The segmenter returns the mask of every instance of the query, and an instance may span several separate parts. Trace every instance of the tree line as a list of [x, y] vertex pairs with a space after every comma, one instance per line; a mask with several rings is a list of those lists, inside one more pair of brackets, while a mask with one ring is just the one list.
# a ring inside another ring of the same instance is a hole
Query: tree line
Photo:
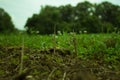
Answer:
[[[87, 33], [107, 33], [116, 32], [120, 31], [120, 6], [118, 5], [113, 4], [109, 2], [103, 2], [99, 4], [93, 4], [87, 1], [79, 3], [75, 6], [73, 6], [69, 4], [64, 6], [54, 7], [56, 6], [49, 6], [49, 5], [42, 7], [41, 8], [40, 12], [37, 14], [33, 14], [32, 17], [28, 18], [24, 27], [25, 27], [27, 33], [32, 34], [32, 33], [45, 34], [51, 34], [55, 32], [55, 31], [66, 32], [73, 32], [73, 31], [77, 33], [84, 32], [82, 31], [87, 31]], [[12, 24], [10, 16], [6, 13], [5, 14], [4, 10], [0, 9], [0, 31], [6, 31], [8, 28], [8, 31], [13, 29], [14, 27], [14, 25]], [[3, 14], [2, 12], [4, 12], [4, 16]], [[4, 23], [8, 22], [7, 23], [7, 24]], [[6, 16], [6, 20], [5, 18]], [[2, 26], [4, 27], [1, 27]]]
[[25, 27], [28, 33], [35, 32], [37, 31], [40, 34], [49, 34], [54, 33], [54, 27], [55, 27], [57, 32], [58, 31], [65, 32], [63, 31], [69, 32], [73, 31], [77, 33], [78, 33], [82, 31], [87, 31], [89, 33], [108, 33], [120, 30], [120, 6], [112, 4], [113, 3], [107, 2], [103, 2], [99, 4], [93, 4], [87, 1], [79, 3], [75, 6], [71, 6], [70, 4], [68, 5], [56, 7], [52, 6], [48, 6], [42, 7], [42, 8], [39, 14], [35, 14], [27, 20]]

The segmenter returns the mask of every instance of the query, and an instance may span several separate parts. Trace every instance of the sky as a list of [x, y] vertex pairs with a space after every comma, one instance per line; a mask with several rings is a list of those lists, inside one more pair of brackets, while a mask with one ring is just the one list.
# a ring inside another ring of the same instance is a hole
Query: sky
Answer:
[[0, 8], [2, 8], [10, 15], [15, 26], [17, 28], [21, 30], [24, 30], [24, 26], [28, 18], [32, 16], [32, 15], [37, 13], [37, 15], [40, 11], [41, 6], [50, 5], [54, 6], [58, 6], [70, 4], [74, 6], [78, 4], [77, 3], [85, 1], [88, 1], [92, 3], [100, 3], [104, 1], [108, 1], [114, 4], [120, 5], [120, 0], [0, 0]]

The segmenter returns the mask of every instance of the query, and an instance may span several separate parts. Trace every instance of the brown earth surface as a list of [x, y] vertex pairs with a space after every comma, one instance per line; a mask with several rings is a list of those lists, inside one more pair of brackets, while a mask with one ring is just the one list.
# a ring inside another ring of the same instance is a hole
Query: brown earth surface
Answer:
[[[23, 51], [21, 47], [0, 47], [0, 80], [120, 80], [120, 72], [112, 69], [110, 67], [106, 66], [106, 64], [100, 60], [90, 59], [86, 59], [84, 60], [77, 57], [73, 53], [66, 49], [50, 49], [42, 50], [36, 49], [24, 48], [24, 50]], [[24, 53], [23, 60], [22, 73], [20, 73], [20, 72], [21, 64], [20, 66], [21, 60], [21, 55], [22, 51]]]

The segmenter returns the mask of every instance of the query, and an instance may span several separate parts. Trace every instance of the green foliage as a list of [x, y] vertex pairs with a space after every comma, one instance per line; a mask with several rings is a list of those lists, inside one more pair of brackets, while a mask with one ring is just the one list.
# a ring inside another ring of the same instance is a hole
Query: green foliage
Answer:
[[[102, 2], [102, 3], [97, 6], [96, 5], [96, 10], [97, 10], [95, 14], [98, 16], [100, 16], [102, 21], [105, 22], [107, 22], [111, 24], [115, 27], [118, 27], [119, 25], [119, 21], [118, 23], [117, 19], [120, 15], [120, 13], [119, 15], [120, 9], [119, 11], [120, 6], [114, 5], [112, 3], [106, 2]], [[114, 12], [115, 11], [117, 12]]]
[[[83, 59], [83, 58], [86, 59], [92, 58], [93, 60], [93, 58], [98, 59], [102, 59], [111, 57], [112, 58], [111, 56], [115, 56], [116, 57], [112, 57], [115, 59], [119, 57], [120, 57], [119, 53], [120, 51], [120, 41], [119, 37], [120, 37], [118, 34], [88, 34], [90, 35], [86, 34], [83, 34], [79, 35], [79, 34], [75, 36], [76, 40], [77, 52], [78, 56]], [[54, 40], [53, 41], [54, 36], [52, 35], [47, 36], [46, 34], [46, 36], [36, 35], [12, 35], [6, 36], [8, 35], [4, 36], [6, 35], [0, 35], [0, 46], [21, 46], [23, 45], [22, 42], [22, 38], [24, 37], [24, 46], [30, 48], [37, 48], [43, 50], [50, 49], [48, 48], [53, 48], [54, 46], [53, 42]], [[60, 49], [63, 48], [70, 50], [72, 52], [74, 52], [74, 47], [75, 45], [73, 43], [73, 39], [74, 39], [73, 35], [65, 33], [62, 35], [56, 35], [56, 48]], [[4, 52], [0, 52], [2, 56], [3, 53]], [[24, 56], [25, 59], [28, 59], [26, 58], [28, 57]]]
[[[91, 72], [96, 73], [97, 70], [97, 72], [102, 74], [104, 75], [102, 71], [106, 74], [109, 72], [105, 72], [106, 70], [119, 71], [120, 63], [119, 64], [120, 58], [120, 35], [115, 33], [109, 34], [76, 34], [75, 36], [75, 33], [69, 34], [65, 32], [63, 33], [65, 34], [61, 35], [60, 34], [55, 36], [56, 40], [56, 46], [54, 45], [53, 40], [54, 42], [54, 35], [12, 35], [0, 35], [0, 50], [1, 48], [0, 55], [1, 59], [0, 62], [2, 66], [1, 67], [0, 74], [2, 75], [7, 74], [1, 69], [7, 70], [9, 69], [11, 72], [11, 68], [16, 71], [18, 69], [20, 61], [21, 46], [23, 46], [22, 40], [24, 36], [24, 53], [23, 60], [24, 64], [23, 68], [30, 68], [29, 72], [30, 71], [32, 70], [32, 72], [30, 74], [42, 76], [48, 76], [53, 70], [54, 74], [53, 72], [54, 75], [50, 76], [52, 78], [57, 77], [56, 79], [63, 77], [63, 73], [67, 72], [70, 69], [71, 74], [75, 69], [75, 71], [77, 70], [78, 72], [79, 67], [83, 69], [84, 68], [90, 68], [90, 72], [92, 69], [93, 71]], [[54, 46], [56, 47], [56, 52], [56, 53], [53, 52]], [[4, 65], [7, 65], [9, 68], [3, 68]], [[75, 46], [77, 47], [77, 51], [75, 51]], [[74, 46], [74, 38], [76, 43]], [[73, 56], [76, 55], [75, 52], [77, 52], [77, 56]], [[83, 62], [81, 61], [86, 61], [88, 62]], [[89, 65], [86, 67], [84, 66]], [[71, 65], [72, 67], [72, 68], [70, 67]], [[40, 79], [39, 76], [38, 79]]]
[[0, 10], [0, 33], [9, 33], [15, 31], [15, 30], [14, 26], [11, 20], [11, 18], [7, 12], [5, 12], [1, 7]]
[[0, 75], [6, 74], [5, 73], [5, 71], [4, 70], [0, 70]]
[[57, 7], [49, 6], [42, 7], [42, 8], [39, 14], [34, 14], [30, 19], [29, 17], [26, 23], [25, 27], [28, 33], [33, 33], [46, 34], [50, 34], [54, 33], [54, 27], [56, 27], [56, 31], [60, 31], [62, 32], [67, 31], [65, 32], [70, 32], [75, 31], [73, 32], [79, 33], [81, 31], [87, 31], [89, 33], [105, 33], [118, 32], [120, 29], [119, 30], [120, 22], [120, 9], [119, 11], [120, 6], [112, 4], [112, 3], [107, 2], [103, 2], [99, 4], [93, 4], [87, 1], [79, 3], [74, 7], [70, 5], [61, 6]]

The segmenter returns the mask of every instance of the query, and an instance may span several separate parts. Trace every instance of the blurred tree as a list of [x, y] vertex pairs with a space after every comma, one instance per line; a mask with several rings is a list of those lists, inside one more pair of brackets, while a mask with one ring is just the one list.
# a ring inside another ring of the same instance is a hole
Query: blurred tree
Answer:
[[74, 17], [74, 13], [73, 12], [74, 8], [69, 4], [70, 5], [62, 6], [59, 7], [61, 15], [62, 20], [66, 22], [71, 22], [72, 21]]
[[[107, 23], [111, 24], [111, 26], [113, 26], [113, 27], [112, 27], [111, 28], [114, 29], [112, 28], [114, 27], [114, 28], [119, 28], [120, 24], [119, 20], [120, 21], [119, 15], [120, 17], [120, 6], [114, 5], [112, 3], [106, 2], [104, 2], [100, 4], [95, 7], [96, 9], [95, 15], [99, 17], [98, 18], [102, 19], [101, 20], [104, 24], [104, 25], [108, 25], [109, 24]], [[109, 29], [110, 27], [108, 26]], [[106, 23], [107, 24], [105, 24], [105, 23]]]
[[54, 27], [56, 27], [56, 31], [62, 31], [69, 32], [74, 31], [78, 33], [81, 31], [85, 30], [86, 31], [89, 33], [96, 33], [105, 32], [105, 33], [109, 32], [113, 32], [115, 30], [120, 30], [119, 25], [120, 27], [120, 6], [114, 5], [111, 3], [107, 2], [103, 2], [99, 4], [91, 4], [90, 2], [87, 1], [79, 3], [74, 7], [69, 4], [64, 6], [57, 7], [49, 6], [42, 7], [42, 8], [39, 14], [35, 14], [30, 18], [28, 18], [28, 19], [25, 26], [28, 33], [32, 33], [38, 31], [39, 31], [39, 34], [50, 34], [54, 33]]
[[7, 12], [5, 12], [1, 7], [0, 10], [0, 33], [6, 33], [13, 32], [15, 29], [13, 24], [11, 20], [11, 18]]
[[79, 2], [75, 8], [75, 15], [78, 19], [79, 20], [83, 20], [87, 17], [92, 14], [93, 5], [87, 1], [81, 3], [80, 4]]
[[[58, 23], [60, 20], [60, 13], [58, 9], [58, 8], [50, 6], [45, 6], [47, 7], [42, 7], [41, 12], [37, 15], [38, 14], [31, 16], [33, 17], [28, 19], [26, 24], [25, 27], [26, 29], [27, 27], [27, 32], [31, 33], [29, 32], [33, 31], [39, 31], [40, 34], [49, 34], [54, 33], [54, 27], [58, 25]], [[59, 29], [59, 27], [56, 28]]]
[[74, 23], [75, 25], [74, 20], [74, 16], [75, 18], [74, 11], [74, 7], [69, 4], [65, 6], [61, 6], [59, 7], [60, 11], [60, 15], [61, 19], [60, 23], [61, 25], [60, 30], [63, 31], [69, 32], [73, 31]]
[[94, 15], [93, 14], [95, 9], [93, 4], [92, 4], [87, 1], [77, 4], [77, 6], [75, 8], [75, 21], [77, 25], [78, 23], [78, 26], [74, 28], [77, 28], [77, 30], [84, 30], [90, 33], [95, 33], [99, 32], [99, 27], [100, 29], [101, 24], [100, 20]]

